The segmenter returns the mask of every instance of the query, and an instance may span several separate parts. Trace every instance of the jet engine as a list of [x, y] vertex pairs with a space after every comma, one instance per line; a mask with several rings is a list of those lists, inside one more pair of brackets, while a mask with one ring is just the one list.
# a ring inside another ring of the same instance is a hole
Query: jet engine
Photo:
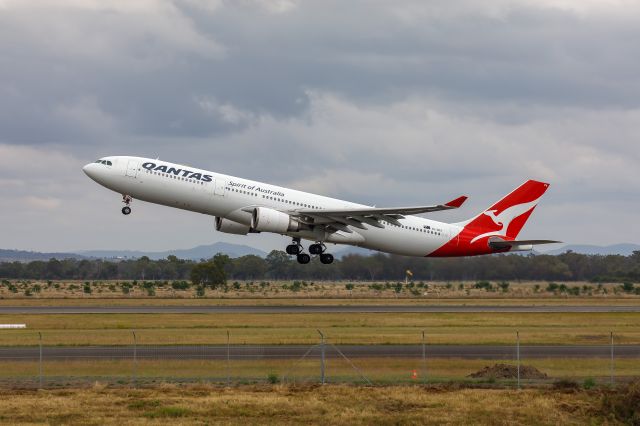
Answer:
[[215, 217], [215, 229], [218, 231], [231, 234], [243, 235], [247, 235], [251, 228], [247, 225], [236, 222], [220, 217]]
[[254, 209], [252, 216], [251, 228], [256, 231], [272, 232], [276, 233], [297, 232], [300, 228], [300, 223], [285, 213], [273, 209], [262, 207], [258, 207]]

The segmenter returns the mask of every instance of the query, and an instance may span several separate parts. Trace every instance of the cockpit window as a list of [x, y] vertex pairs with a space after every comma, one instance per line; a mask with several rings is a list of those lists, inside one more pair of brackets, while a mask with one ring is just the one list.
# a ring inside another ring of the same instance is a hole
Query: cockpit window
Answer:
[[111, 166], [112, 166], [112, 162], [107, 160], [106, 163], [106, 165]]
[[94, 162], [97, 163], [106, 165], [111, 166], [112, 166], [112, 162], [107, 160], [98, 160]]

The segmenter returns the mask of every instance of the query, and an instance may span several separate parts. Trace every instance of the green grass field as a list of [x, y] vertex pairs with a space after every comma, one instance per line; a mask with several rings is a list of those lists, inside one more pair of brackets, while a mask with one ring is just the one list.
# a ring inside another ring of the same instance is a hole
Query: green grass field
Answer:
[[[318, 382], [320, 374], [318, 357], [288, 360], [278, 359], [232, 360], [227, 364], [225, 359], [195, 360], [137, 360], [134, 366], [132, 352], [129, 359], [107, 360], [45, 360], [42, 367], [46, 385], [50, 387], [74, 378], [86, 381], [120, 381], [127, 384], [131, 383], [134, 372], [138, 380], [143, 382], [147, 379], [174, 381], [188, 380], [198, 382], [225, 382], [228, 375], [232, 383], [255, 382], [267, 382], [269, 374], [286, 383]], [[512, 361], [426, 357], [425, 364], [420, 357], [408, 358], [355, 358], [348, 361], [341, 358], [327, 358], [325, 364], [326, 378], [329, 383], [364, 383], [368, 380], [375, 384], [387, 384], [437, 382], [466, 382], [470, 383], [495, 382], [490, 378], [472, 379], [467, 376], [484, 368], [499, 363], [516, 364]], [[543, 358], [522, 360], [523, 365], [532, 366], [548, 375], [548, 379], [536, 380], [522, 380], [523, 384], [538, 383], [548, 383], [561, 379], [574, 380], [580, 384], [589, 377], [605, 384], [609, 382], [610, 364], [607, 358]], [[39, 373], [38, 363], [30, 361], [3, 361], [0, 373], [0, 381], [17, 384], [24, 379], [35, 379]], [[621, 358], [614, 362], [616, 379], [623, 380], [640, 375], [640, 369], [637, 359]], [[515, 379], [505, 379], [497, 382], [514, 384]], [[416, 378], [411, 377], [416, 370]]]
[[610, 331], [614, 331], [616, 344], [640, 344], [640, 314], [634, 313], [362, 313], [264, 314], [226, 314], [102, 314], [0, 315], [0, 323], [27, 323], [28, 330], [1, 330], [0, 335], [0, 346], [37, 345], [37, 331], [42, 332], [45, 345], [90, 345], [94, 344], [127, 345], [132, 343], [131, 329], [135, 329], [140, 343], [165, 345], [178, 344], [225, 344], [229, 330], [233, 344], [315, 344], [318, 340], [317, 328], [323, 330], [330, 342], [337, 344], [420, 344], [422, 330], [426, 332], [428, 344], [513, 344], [516, 330], [520, 332], [521, 344], [608, 344]]

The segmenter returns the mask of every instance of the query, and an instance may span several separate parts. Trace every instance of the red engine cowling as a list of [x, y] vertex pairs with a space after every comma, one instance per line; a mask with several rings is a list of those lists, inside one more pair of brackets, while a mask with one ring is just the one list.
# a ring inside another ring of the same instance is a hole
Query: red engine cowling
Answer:
[[300, 228], [300, 223], [285, 213], [273, 209], [262, 207], [256, 207], [253, 212], [251, 224], [251, 228], [256, 231], [265, 232], [281, 233], [290, 232], [297, 232]]

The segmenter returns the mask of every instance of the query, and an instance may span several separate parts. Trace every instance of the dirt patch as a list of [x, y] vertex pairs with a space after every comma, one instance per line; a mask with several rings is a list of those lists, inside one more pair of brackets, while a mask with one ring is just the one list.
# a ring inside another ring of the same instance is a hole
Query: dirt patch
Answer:
[[[496, 364], [492, 366], [487, 366], [480, 370], [467, 376], [470, 378], [517, 379], [518, 375], [518, 368], [516, 365], [500, 364]], [[544, 379], [548, 378], [547, 374], [540, 371], [533, 366], [521, 365], [520, 368], [520, 379]]]

